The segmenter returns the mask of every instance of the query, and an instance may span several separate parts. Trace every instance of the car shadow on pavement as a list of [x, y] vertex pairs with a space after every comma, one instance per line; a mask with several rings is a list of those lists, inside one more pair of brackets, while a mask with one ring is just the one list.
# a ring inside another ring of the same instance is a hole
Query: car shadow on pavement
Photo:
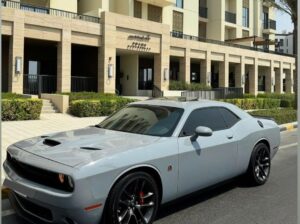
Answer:
[[156, 220], [158, 221], [159, 220], [173, 214], [185, 209], [186, 209], [195, 205], [201, 203], [225, 193], [230, 191], [236, 188], [249, 188], [254, 187], [246, 181], [244, 176], [240, 176], [235, 178], [204, 189], [190, 194], [188, 195], [167, 203], [161, 206], [161, 209], [159, 209]]

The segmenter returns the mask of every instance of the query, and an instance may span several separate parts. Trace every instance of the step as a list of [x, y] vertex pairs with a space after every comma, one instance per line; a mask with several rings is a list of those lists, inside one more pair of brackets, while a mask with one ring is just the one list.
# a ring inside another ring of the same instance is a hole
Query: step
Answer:
[[51, 105], [47, 106], [49, 105], [45, 106], [43, 106], [42, 109], [55, 109], [55, 106]]
[[42, 110], [41, 113], [58, 113], [58, 111], [56, 110]]

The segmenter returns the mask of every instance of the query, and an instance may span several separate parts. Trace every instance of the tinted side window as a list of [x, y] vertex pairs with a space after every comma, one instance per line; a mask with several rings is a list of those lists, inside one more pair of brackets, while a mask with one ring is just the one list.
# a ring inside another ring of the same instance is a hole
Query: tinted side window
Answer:
[[236, 124], [240, 119], [239, 117], [238, 117], [233, 113], [227, 109], [223, 108], [219, 108], [219, 110], [223, 117], [226, 123], [228, 128], [230, 128]]
[[205, 108], [203, 109], [199, 109], [192, 112], [188, 118], [186, 122], [182, 131], [181, 136], [189, 136], [193, 134], [196, 128], [196, 127], [201, 126], [209, 127], [210, 128], [214, 131], [222, 130], [227, 128], [226, 124], [221, 114], [218, 109], [219, 108]]

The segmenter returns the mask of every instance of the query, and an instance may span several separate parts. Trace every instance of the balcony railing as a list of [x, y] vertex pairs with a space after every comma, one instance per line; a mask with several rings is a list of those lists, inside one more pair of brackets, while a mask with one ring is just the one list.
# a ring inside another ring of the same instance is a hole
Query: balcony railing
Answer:
[[207, 7], [199, 7], [199, 16], [203, 18], [208, 18], [208, 11]]
[[5, 0], [1, 0], [1, 5], [4, 7], [12, 8], [27, 11], [39, 13], [52, 15], [64, 17], [68, 18], [81, 20], [89, 22], [98, 23], [100, 23], [100, 18], [86, 15], [81, 15], [76, 13], [60, 10], [51, 8], [43, 7], [36, 6], [28, 4], [24, 4], [20, 2]]
[[276, 21], [270, 19], [266, 21], [263, 21], [263, 25], [264, 29], [269, 29], [276, 30]]
[[54, 93], [56, 92], [57, 80], [57, 76], [55, 75], [50, 75], [38, 74], [40, 75], [34, 74], [24, 74], [23, 77], [23, 83], [24, 93], [27, 94], [36, 94], [40, 95], [42, 93]]
[[248, 50], [264, 52], [269, 53], [286, 56], [293, 57], [295, 57], [295, 55], [294, 55], [283, 53], [272, 51], [268, 49], [264, 49], [255, 47], [253, 47], [242, 45], [231, 43], [226, 42], [217, 40], [208, 39], [196, 36], [187, 35], [182, 33], [182, 32], [173, 31], [170, 33], [171, 37], [189, 40], [197, 41], [214, 44], [231, 47], [239, 48]]
[[225, 21], [231, 23], [236, 24], [236, 14], [234, 13], [230, 13], [232, 12], [225, 11]]
[[74, 92], [80, 92], [84, 91], [91, 92], [96, 92], [97, 90], [97, 77], [93, 76], [73, 76], [72, 74], [71, 79], [71, 91]]

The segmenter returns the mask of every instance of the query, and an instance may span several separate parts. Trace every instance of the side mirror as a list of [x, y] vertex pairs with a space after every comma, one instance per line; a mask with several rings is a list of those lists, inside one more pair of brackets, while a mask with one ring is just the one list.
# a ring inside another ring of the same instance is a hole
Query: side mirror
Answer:
[[196, 128], [195, 131], [194, 135], [192, 136], [191, 137], [191, 141], [196, 141], [199, 136], [206, 137], [212, 136], [213, 132], [210, 128], [202, 126], [200, 126]]

